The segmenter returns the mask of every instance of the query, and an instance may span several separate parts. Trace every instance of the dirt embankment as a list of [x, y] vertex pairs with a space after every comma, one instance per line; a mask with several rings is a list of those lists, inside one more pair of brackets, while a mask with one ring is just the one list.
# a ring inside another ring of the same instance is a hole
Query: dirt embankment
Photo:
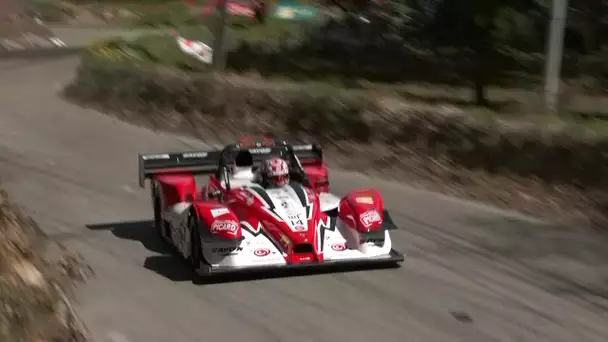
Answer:
[[91, 274], [80, 259], [66, 251], [61, 245], [51, 241], [40, 231], [35, 222], [20, 209], [9, 202], [7, 194], [0, 189], [0, 341], [15, 342], [79, 342], [87, 340], [84, 327], [80, 324], [70, 304], [71, 291], [75, 281], [81, 281]]

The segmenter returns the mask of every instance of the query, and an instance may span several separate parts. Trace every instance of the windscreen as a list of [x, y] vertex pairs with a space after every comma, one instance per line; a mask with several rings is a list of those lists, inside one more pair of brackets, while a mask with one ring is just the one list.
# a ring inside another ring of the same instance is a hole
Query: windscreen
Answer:
[[284, 159], [289, 163], [291, 158], [290, 158], [286, 146], [276, 146], [272, 147], [264, 147], [242, 148], [237, 148], [233, 150], [226, 154], [226, 161], [227, 165], [233, 165], [236, 155], [241, 151], [248, 151], [252, 154], [254, 166], [254, 168], [258, 168], [264, 160], [274, 157], [280, 157]]

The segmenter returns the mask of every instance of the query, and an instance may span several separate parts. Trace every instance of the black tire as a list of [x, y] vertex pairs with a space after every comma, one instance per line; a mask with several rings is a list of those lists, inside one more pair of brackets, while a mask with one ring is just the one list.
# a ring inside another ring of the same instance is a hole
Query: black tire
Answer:
[[202, 252], [202, 248], [200, 236], [199, 229], [195, 213], [192, 213], [188, 220], [188, 224], [190, 232], [190, 254], [189, 261], [194, 272], [198, 275], [206, 275], [209, 270], [209, 266], [205, 260]]
[[163, 220], [161, 214], [161, 205], [159, 196], [155, 193], [153, 199], [154, 221], [154, 227], [158, 234], [162, 236], [163, 230], [162, 232], [163, 226]]

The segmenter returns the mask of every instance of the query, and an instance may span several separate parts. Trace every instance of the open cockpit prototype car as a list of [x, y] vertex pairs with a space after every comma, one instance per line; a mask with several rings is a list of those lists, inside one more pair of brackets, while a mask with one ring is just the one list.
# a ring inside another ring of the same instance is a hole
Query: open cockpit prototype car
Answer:
[[[155, 227], [164, 240], [172, 244], [183, 257], [190, 261], [199, 275], [206, 275], [229, 271], [260, 270], [277, 268], [377, 264], [398, 264], [404, 260], [403, 255], [392, 249], [390, 232], [395, 227], [384, 207], [383, 199], [377, 190], [370, 188], [353, 190], [341, 198], [328, 193], [329, 183], [321, 148], [315, 144], [294, 145], [272, 139], [244, 140], [219, 150], [145, 154], [139, 154], [139, 185], [144, 188], [146, 179], [150, 179]], [[281, 187], [265, 187], [257, 180], [256, 173], [264, 159], [279, 156], [289, 164], [290, 183]], [[234, 174], [236, 156], [244, 151], [251, 155], [251, 179], [237, 178]], [[201, 176], [208, 176], [208, 180], [197, 183]]]

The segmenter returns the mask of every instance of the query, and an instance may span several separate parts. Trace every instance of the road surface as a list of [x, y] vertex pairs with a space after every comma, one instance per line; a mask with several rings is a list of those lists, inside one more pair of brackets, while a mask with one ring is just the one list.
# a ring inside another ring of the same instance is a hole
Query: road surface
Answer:
[[408, 256], [402, 268], [269, 279], [255, 279], [216, 284], [196, 284], [185, 263], [174, 257], [152, 232], [149, 221], [152, 217], [148, 190], [138, 189], [136, 153], [191, 148], [204, 143], [142, 129], [64, 102], [55, 94], [71, 76], [78, 61], [73, 58], [29, 61], [16, 60], [0, 62], [0, 176], [12, 199], [25, 206], [47, 234], [83, 254], [98, 276], [78, 289], [78, 310], [96, 342], [292, 341], [406, 341], [493, 342], [498, 341], [575, 342], [608, 340], [608, 251], [608, 239], [604, 235], [582, 232], [576, 227], [543, 224], [523, 217], [351, 173], [331, 170], [334, 192], [341, 193], [354, 186], [371, 184], [380, 188], [400, 230], [394, 233], [394, 245]]

